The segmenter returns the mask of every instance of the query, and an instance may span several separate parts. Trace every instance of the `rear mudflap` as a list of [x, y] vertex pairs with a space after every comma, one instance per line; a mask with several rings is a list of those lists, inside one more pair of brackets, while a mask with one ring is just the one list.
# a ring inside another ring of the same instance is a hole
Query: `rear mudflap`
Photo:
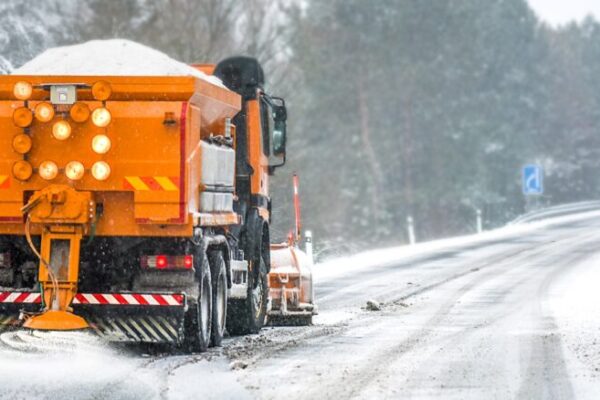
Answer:
[[[186, 309], [186, 296], [182, 293], [139, 293], [122, 292], [118, 293], [77, 293], [72, 305], [75, 314], [83, 317], [88, 323], [92, 331], [104, 339], [115, 342], [135, 342], [180, 344], [183, 340], [183, 333], [184, 317]], [[22, 316], [32, 312], [39, 312], [41, 308], [41, 296], [34, 292], [0, 292], [0, 331], [19, 328], [22, 324]]]

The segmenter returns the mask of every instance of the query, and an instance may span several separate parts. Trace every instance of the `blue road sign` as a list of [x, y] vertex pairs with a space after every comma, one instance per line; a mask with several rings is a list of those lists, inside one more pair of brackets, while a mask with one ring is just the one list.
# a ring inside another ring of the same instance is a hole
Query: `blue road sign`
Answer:
[[533, 165], [527, 165], [523, 167], [522, 181], [523, 187], [523, 195], [542, 195], [544, 191], [543, 184], [543, 171], [541, 166], [532, 164]]

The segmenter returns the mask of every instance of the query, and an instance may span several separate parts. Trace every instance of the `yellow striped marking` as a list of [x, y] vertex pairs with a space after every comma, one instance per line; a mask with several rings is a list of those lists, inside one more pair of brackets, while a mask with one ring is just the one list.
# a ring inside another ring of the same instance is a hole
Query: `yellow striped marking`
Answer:
[[129, 177], [125, 177], [125, 178], [130, 185], [137, 191], [149, 191], [150, 189], [141, 179], [140, 177], [134, 176], [127, 176]]
[[165, 191], [178, 191], [179, 189], [168, 177], [160, 176], [153, 177]]

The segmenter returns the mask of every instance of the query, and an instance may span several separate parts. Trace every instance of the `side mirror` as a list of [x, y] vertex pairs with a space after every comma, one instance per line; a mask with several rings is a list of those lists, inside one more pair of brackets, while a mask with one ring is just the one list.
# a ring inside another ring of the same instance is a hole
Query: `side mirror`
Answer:
[[285, 155], [286, 151], [286, 141], [287, 137], [286, 126], [286, 121], [276, 120], [275, 121], [272, 140], [273, 146], [273, 154], [276, 156], [281, 156]]
[[287, 110], [283, 98], [272, 98], [273, 105], [272, 110], [273, 114], [274, 126], [272, 136], [272, 143], [273, 155], [284, 158], [285, 161], [287, 134]]

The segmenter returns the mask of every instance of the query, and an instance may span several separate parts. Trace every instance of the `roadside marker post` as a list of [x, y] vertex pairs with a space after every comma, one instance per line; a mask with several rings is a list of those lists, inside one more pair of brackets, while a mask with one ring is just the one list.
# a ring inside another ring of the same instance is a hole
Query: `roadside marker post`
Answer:
[[416, 242], [414, 225], [414, 221], [412, 216], [408, 216], [407, 219], [407, 227], [409, 243], [410, 245], [414, 245]]
[[482, 211], [481, 209], [477, 209], [476, 212], [476, 221], [477, 233], [482, 233], [483, 231]]

